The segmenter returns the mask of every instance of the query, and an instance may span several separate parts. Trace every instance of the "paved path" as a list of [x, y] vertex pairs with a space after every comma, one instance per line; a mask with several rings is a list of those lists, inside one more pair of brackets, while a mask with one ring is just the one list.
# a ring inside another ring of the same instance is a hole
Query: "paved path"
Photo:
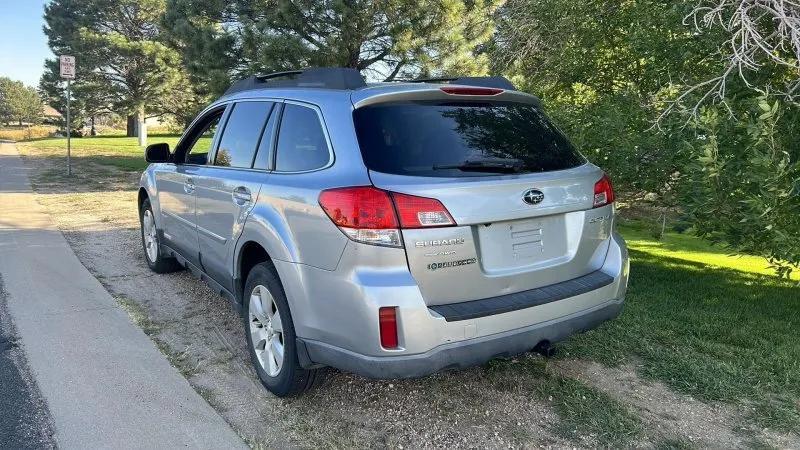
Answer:
[[127, 314], [79, 261], [42, 206], [37, 203], [31, 190], [26, 169], [12, 144], [0, 143], [0, 274], [4, 282], [8, 309], [33, 375], [47, 404], [54, 423], [56, 444], [62, 449], [85, 448], [242, 448], [245, 444], [214, 410], [198, 395], [141, 330], [132, 324]]

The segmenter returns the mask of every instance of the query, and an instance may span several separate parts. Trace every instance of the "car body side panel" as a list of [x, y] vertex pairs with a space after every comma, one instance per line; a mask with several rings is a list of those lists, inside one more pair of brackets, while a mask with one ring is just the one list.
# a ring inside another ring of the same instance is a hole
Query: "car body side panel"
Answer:
[[[258, 200], [246, 223], [237, 249], [250, 241], [260, 244], [274, 260], [304, 264], [324, 270], [335, 270], [348, 238], [328, 219], [318, 202], [321, 190], [337, 187], [370, 184], [368, 173], [362, 162], [352, 122], [352, 105], [339, 95], [322, 93], [317, 103], [307, 105], [317, 107], [322, 114], [322, 122], [336, 163], [323, 169], [297, 173], [270, 172], [261, 188]], [[287, 102], [293, 102], [293, 98], [287, 98]], [[238, 261], [238, 252], [234, 261]]]
[[[201, 168], [196, 178], [197, 188], [197, 228], [202, 267], [208, 274], [224, 287], [232, 291], [234, 274], [231, 270], [236, 241], [240, 236], [246, 219], [256, 203], [262, 183], [269, 175], [261, 171], [229, 169], [210, 165]], [[234, 196], [234, 191], [241, 190], [248, 192], [252, 201], [243, 202]]]
[[158, 192], [155, 180], [154, 170], [150, 170], [159, 164], [152, 164], [144, 171], [143, 171], [140, 177], [140, 188], [144, 188], [150, 201], [157, 228], [161, 230], [162, 218], [160, 204], [158, 197]]
[[161, 226], [165, 243], [182, 254], [186, 259], [195, 264], [199, 261], [198, 243], [196, 227], [196, 199], [194, 190], [188, 188], [194, 184], [199, 167], [190, 165], [159, 164], [157, 168], [153, 169], [155, 182], [158, 190], [159, 207], [162, 219]]

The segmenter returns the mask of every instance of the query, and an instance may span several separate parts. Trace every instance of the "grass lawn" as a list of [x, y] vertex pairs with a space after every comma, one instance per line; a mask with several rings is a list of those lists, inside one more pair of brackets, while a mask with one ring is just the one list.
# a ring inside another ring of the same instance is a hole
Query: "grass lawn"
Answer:
[[[79, 165], [82, 160], [94, 163], [113, 166], [126, 171], [142, 171], [147, 165], [144, 156], [144, 148], [139, 146], [137, 138], [121, 136], [97, 136], [71, 139], [71, 154], [74, 164]], [[66, 138], [47, 138], [23, 142], [19, 144], [30, 149], [38, 157], [66, 157]], [[149, 135], [148, 143], [167, 142], [173, 149], [178, 140], [179, 135]]]
[[796, 281], [782, 280], [770, 275], [763, 259], [750, 256], [732, 257], [723, 250], [690, 235], [668, 233], [662, 241], [656, 241], [634, 226], [620, 226], [621, 233], [627, 238], [632, 258], [631, 277], [625, 311], [619, 319], [569, 341], [563, 347], [562, 357], [591, 359], [610, 365], [629, 363], [637, 364], [640, 375], [663, 382], [675, 390], [707, 401], [720, 401], [749, 406], [751, 420], [758, 425], [784, 431], [800, 431], [800, 288]]

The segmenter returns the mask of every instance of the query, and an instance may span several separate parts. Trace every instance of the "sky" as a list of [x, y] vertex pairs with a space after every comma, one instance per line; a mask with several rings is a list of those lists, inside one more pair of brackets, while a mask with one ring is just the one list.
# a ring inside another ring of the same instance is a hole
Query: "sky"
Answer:
[[42, 30], [44, 24], [43, 15], [44, 4], [49, 0], [0, 0], [0, 75], [22, 82], [29, 86], [37, 87], [41, 75], [43, 71], [45, 58], [53, 57], [47, 45], [46, 37]]

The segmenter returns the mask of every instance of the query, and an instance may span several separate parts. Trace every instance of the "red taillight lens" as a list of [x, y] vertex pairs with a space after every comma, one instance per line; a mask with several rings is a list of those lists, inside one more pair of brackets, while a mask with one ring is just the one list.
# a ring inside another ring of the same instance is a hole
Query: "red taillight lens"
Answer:
[[401, 227], [406, 229], [449, 226], [456, 224], [446, 209], [438, 200], [429, 198], [413, 196], [404, 194], [392, 193], [392, 197], [398, 212]]
[[379, 324], [381, 347], [388, 349], [394, 349], [398, 347], [397, 320], [396, 307], [381, 307], [379, 310]]
[[502, 89], [494, 88], [472, 87], [462, 87], [455, 86], [451, 87], [443, 87], [439, 89], [448, 94], [455, 95], [481, 95], [488, 96], [497, 95], [505, 91]]
[[424, 228], [456, 225], [455, 221], [439, 200], [389, 192], [370, 186], [325, 189], [320, 195], [319, 203], [331, 220], [351, 239], [369, 244], [402, 247], [400, 228]]
[[612, 184], [610, 179], [605, 173], [602, 178], [594, 185], [594, 196], [593, 207], [595, 208], [607, 205], [613, 203], [615, 200]]
[[390, 197], [387, 192], [371, 187], [349, 187], [323, 191], [320, 196], [319, 203], [334, 223], [339, 227], [373, 229], [391, 229], [398, 228], [398, 223]]

